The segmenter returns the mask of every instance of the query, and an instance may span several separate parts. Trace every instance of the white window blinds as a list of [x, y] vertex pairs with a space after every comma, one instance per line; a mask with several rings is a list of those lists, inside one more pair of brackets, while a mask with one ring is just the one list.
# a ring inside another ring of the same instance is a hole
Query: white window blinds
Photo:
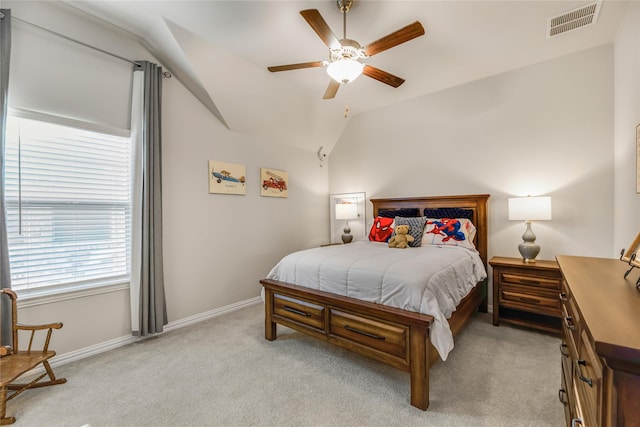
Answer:
[[13, 289], [17, 291], [39, 289], [73, 288], [128, 280], [129, 273], [131, 148], [129, 138], [59, 124], [9, 116], [7, 123], [6, 168], [6, 194], [9, 253]]

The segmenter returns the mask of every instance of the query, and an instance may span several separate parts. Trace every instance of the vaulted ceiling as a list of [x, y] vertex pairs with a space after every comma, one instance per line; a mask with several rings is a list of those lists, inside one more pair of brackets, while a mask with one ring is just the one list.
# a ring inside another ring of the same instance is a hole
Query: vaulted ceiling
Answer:
[[611, 42], [627, 5], [627, 1], [604, 1], [596, 23], [553, 37], [546, 36], [549, 18], [589, 4], [584, 1], [485, 1], [481, 0], [377, 1], [356, 0], [347, 16], [347, 37], [365, 45], [417, 20], [425, 27], [426, 34], [367, 59], [367, 63], [405, 79], [405, 83], [395, 88], [363, 76], [339, 89], [334, 100], [321, 99], [330, 79], [323, 67], [272, 73], [267, 70], [267, 66], [328, 60], [328, 48], [298, 12], [304, 9], [317, 9], [338, 38], [343, 38], [343, 17], [334, 1], [99, 1], [66, 1], [71, 5], [127, 30], [142, 39], [155, 56], [230, 130], [315, 149], [322, 144], [330, 151], [348, 122], [362, 112], [390, 105], [479, 79]]

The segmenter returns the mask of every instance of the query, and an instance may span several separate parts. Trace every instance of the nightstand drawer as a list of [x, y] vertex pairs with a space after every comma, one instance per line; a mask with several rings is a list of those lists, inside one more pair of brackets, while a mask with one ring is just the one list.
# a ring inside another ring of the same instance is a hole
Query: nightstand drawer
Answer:
[[500, 285], [500, 299], [499, 304], [507, 306], [512, 306], [521, 309], [528, 309], [535, 312], [544, 312], [559, 316], [561, 312], [561, 305], [556, 292], [543, 292], [539, 290], [535, 292], [528, 288], [523, 286]]
[[560, 277], [554, 277], [552, 276], [546, 277], [541, 274], [539, 275], [530, 275], [513, 272], [503, 272], [500, 277], [501, 283], [510, 284], [522, 285], [555, 290], [560, 290]]

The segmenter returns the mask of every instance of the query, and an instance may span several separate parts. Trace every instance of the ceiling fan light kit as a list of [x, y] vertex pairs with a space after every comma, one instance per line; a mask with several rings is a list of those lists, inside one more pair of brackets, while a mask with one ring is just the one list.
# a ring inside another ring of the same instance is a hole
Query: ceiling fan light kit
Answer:
[[340, 85], [352, 82], [362, 74], [393, 87], [399, 87], [405, 80], [396, 76], [360, 61], [425, 34], [424, 27], [417, 21], [363, 47], [357, 41], [346, 38], [346, 15], [352, 5], [352, 0], [337, 0], [337, 7], [343, 15], [343, 24], [344, 36], [339, 41], [317, 9], [302, 10], [300, 13], [329, 49], [329, 61], [319, 61], [267, 67], [269, 71], [275, 72], [326, 66], [328, 75], [332, 78], [322, 99], [330, 99], [334, 98]]
[[348, 58], [344, 58], [331, 63], [328, 65], [327, 70], [328, 75], [337, 82], [345, 84], [354, 81], [357, 77], [361, 75], [365, 65], [359, 62], [359, 61]]

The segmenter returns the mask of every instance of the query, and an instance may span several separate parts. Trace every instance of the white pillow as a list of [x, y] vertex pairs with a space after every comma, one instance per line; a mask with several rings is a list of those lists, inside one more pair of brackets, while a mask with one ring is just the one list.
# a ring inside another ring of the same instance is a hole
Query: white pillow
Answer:
[[476, 229], [474, 225], [469, 219], [463, 218], [428, 218], [424, 230], [422, 241], [422, 245], [449, 245], [465, 247], [471, 249], [475, 249], [473, 241], [476, 234]]

